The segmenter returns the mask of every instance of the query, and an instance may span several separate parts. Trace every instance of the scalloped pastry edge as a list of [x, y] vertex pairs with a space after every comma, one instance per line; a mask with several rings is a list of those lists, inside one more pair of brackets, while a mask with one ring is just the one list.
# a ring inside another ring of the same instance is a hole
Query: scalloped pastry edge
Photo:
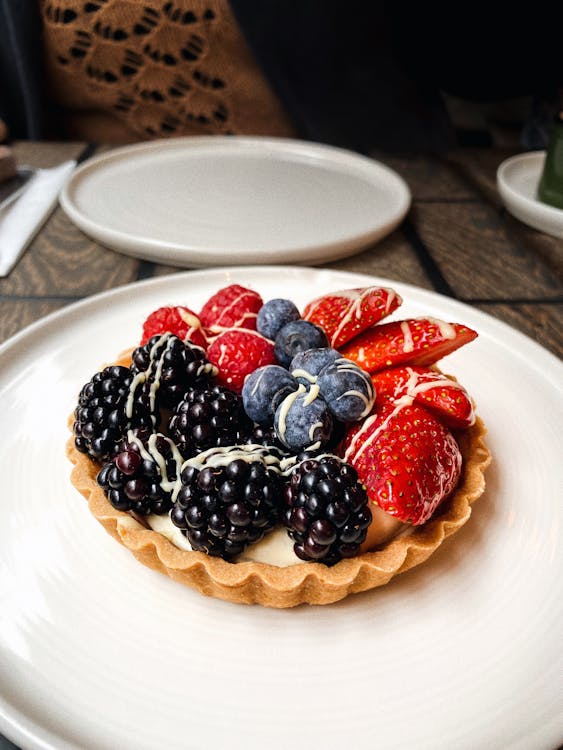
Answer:
[[90, 511], [108, 533], [127, 548], [142, 564], [206, 595], [236, 603], [255, 604], [276, 608], [288, 608], [303, 604], [324, 605], [338, 601], [349, 595], [385, 585], [394, 577], [426, 561], [447, 537], [459, 530], [469, 519], [473, 504], [485, 491], [485, 471], [491, 461], [491, 455], [485, 443], [486, 427], [478, 416], [473, 426], [456, 435], [463, 457], [463, 469], [459, 484], [450, 497], [444, 501], [430, 521], [391, 540], [380, 548], [341, 562], [330, 568], [318, 563], [305, 563], [284, 567], [255, 562], [232, 563], [194, 551], [181, 550], [160, 534], [145, 527], [129, 514], [113, 508], [96, 482], [99, 465], [77, 450], [72, 437], [67, 441], [67, 455], [72, 464], [71, 482], [86, 499]]

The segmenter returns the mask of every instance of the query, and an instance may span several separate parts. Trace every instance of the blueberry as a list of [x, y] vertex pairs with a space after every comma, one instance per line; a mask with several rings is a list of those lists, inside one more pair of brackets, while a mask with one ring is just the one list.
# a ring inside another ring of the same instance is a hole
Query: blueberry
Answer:
[[297, 320], [288, 323], [281, 328], [275, 339], [275, 346], [274, 351], [279, 363], [285, 367], [288, 367], [295, 355], [308, 349], [328, 347], [328, 340], [323, 330], [318, 326], [308, 321], [302, 320]]
[[283, 399], [298, 388], [298, 384], [288, 371], [279, 365], [266, 365], [258, 368], [247, 376], [243, 385], [242, 394], [243, 405], [246, 413], [253, 421], [263, 426], [272, 425], [276, 409]]
[[278, 407], [275, 414], [274, 425], [279, 440], [291, 450], [297, 452], [316, 444], [324, 445], [330, 438], [332, 432], [333, 420], [326, 403], [319, 396], [311, 399], [311, 393], [303, 390], [299, 395], [292, 394], [285, 399]]
[[371, 377], [354, 363], [343, 358], [340, 358], [320, 371], [317, 380], [317, 385], [323, 398], [327, 403], [331, 412], [338, 420], [346, 422], [355, 421], [367, 415], [371, 410], [375, 397], [375, 393]]
[[[336, 360], [341, 357], [340, 353], [334, 349], [330, 348], [316, 348], [306, 350], [297, 354], [292, 360], [288, 368], [298, 382], [308, 386], [312, 383], [316, 382], [316, 377], [322, 369]], [[302, 370], [302, 374], [298, 373]]]
[[284, 325], [292, 321], [299, 320], [301, 316], [298, 309], [292, 301], [287, 299], [276, 298], [268, 301], [260, 309], [257, 316], [257, 328], [258, 332], [270, 340], [274, 340], [281, 329]]

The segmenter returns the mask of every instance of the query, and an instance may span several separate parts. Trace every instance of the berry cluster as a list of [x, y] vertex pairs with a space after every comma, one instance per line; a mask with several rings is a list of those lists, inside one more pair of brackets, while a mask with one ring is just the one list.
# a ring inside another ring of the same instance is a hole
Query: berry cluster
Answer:
[[[284, 511], [284, 487], [295, 487], [295, 479], [312, 462], [290, 457], [290, 453], [327, 444], [333, 434], [338, 441], [343, 435], [333, 428], [335, 420], [357, 419], [358, 409], [352, 402], [361, 399], [363, 411], [372, 394], [362, 371], [330, 348], [322, 327], [302, 319], [296, 306], [289, 300], [275, 299], [263, 304], [259, 295], [233, 284], [210, 298], [198, 315], [186, 307], [167, 307], [154, 311], [144, 323], [141, 344], [133, 351], [131, 367], [113, 366], [98, 373], [82, 388], [75, 414], [74, 433], [77, 448], [103, 464], [96, 479], [114, 508], [141, 515], [170, 513], [173, 523], [183, 530], [193, 548], [231, 560], [281, 522]], [[322, 556], [309, 543], [295, 544], [301, 559], [321, 559], [330, 564], [347, 551], [340, 531]], [[349, 480], [341, 462], [336, 462], [339, 486]], [[284, 456], [293, 470], [291, 482], [279, 463]], [[303, 531], [302, 525], [294, 528], [285, 520], [295, 540]], [[322, 461], [322, 472], [334, 465]]]
[[233, 284], [213, 295], [197, 313], [184, 306], [159, 308], [146, 318], [140, 344], [133, 352], [130, 367], [113, 366], [96, 373], [80, 392], [73, 426], [76, 448], [100, 464], [98, 483], [115, 509], [142, 515], [169, 513], [173, 523], [182, 530], [193, 548], [232, 561], [276, 525], [285, 525], [298, 557], [330, 565], [359, 553], [371, 520], [368, 497], [393, 514], [417, 524], [455, 486], [461, 466], [457, 444], [447, 428], [464, 429], [475, 417], [466, 391], [427, 366], [475, 336], [468, 328], [431, 319], [376, 325], [402, 302], [392, 290], [376, 287], [331, 294], [310, 302], [302, 316], [292, 301], [279, 298], [264, 302], [256, 292]]
[[296, 452], [314, 448], [318, 449], [334, 446], [339, 435], [338, 423], [354, 422], [366, 416], [374, 405], [375, 393], [370, 376], [356, 364], [341, 357], [338, 351], [330, 347], [328, 338], [322, 327], [310, 321], [302, 319], [296, 306], [288, 299], [274, 299], [265, 303], [257, 314], [257, 331], [274, 340], [274, 350], [278, 364], [264, 366], [255, 370], [246, 377], [242, 391], [245, 412], [258, 424], [274, 428], [278, 440], [290, 450]]
[[368, 414], [373, 406], [375, 394], [370, 376], [355, 364], [342, 358], [336, 350], [324, 347], [306, 349], [297, 353], [289, 363], [289, 370], [277, 365], [270, 365], [257, 369], [246, 378], [242, 392], [245, 411], [255, 422], [265, 426], [273, 426], [278, 439], [291, 451], [297, 452], [315, 447], [319, 449], [331, 444], [331, 439], [339, 432], [336, 428], [337, 423], [355, 422]]

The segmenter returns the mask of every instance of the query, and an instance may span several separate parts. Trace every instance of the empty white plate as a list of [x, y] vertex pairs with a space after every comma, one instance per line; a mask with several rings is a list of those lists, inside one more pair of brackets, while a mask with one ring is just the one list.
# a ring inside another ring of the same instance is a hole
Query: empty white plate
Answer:
[[135, 257], [183, 267], [262, 263], [319, 263], [350, 255], [380, 240], [400, 223], [410, 207], [410, 191], [402, 178], [382, 163], [342, 149], [297, 140], [216, 136], [163, 140], [120, 148], [93, 158], [77, 169], [62, 194], [61, 203], [68, 216], [81, 230], [105, 246]]
[[497, 171], [497, 184], [500, 195], [508, 211], [521, 221], [530, 226], [543, 232], [556, 237], [563, 237], [563, 210], [551, 206], [540, 201], [537, 197], [537, 189], [542, 172], [545, 159], [545, 151], [521, 154], [510, 158], [501, 163]]

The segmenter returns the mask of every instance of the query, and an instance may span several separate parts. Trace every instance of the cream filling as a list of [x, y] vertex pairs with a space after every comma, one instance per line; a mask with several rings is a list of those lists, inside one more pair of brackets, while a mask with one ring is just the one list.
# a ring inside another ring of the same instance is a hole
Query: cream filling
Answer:
[[[303, 563], [293, 552], [293, 542], [284, 528], [278, 527], [270, 532], [260, 541], [246, 548], [244, 552], [237, 558], [235, 562], [257, 562], [264, 563], [279, 567], [285, 567]], [[407, 526], [388, 514], [372, 503], [371, 507], [373, 519], [368, 531], [366, 540], [362, 546], [363, 552], [388, 542]], [[147, 516], [145, 520], [151, 529], [165, 537], [174, 545], [180, 549], [188, 551], [192, 549], [185, 535], [172, 522], [169, 515], [160, 515], [152, 514]]]

